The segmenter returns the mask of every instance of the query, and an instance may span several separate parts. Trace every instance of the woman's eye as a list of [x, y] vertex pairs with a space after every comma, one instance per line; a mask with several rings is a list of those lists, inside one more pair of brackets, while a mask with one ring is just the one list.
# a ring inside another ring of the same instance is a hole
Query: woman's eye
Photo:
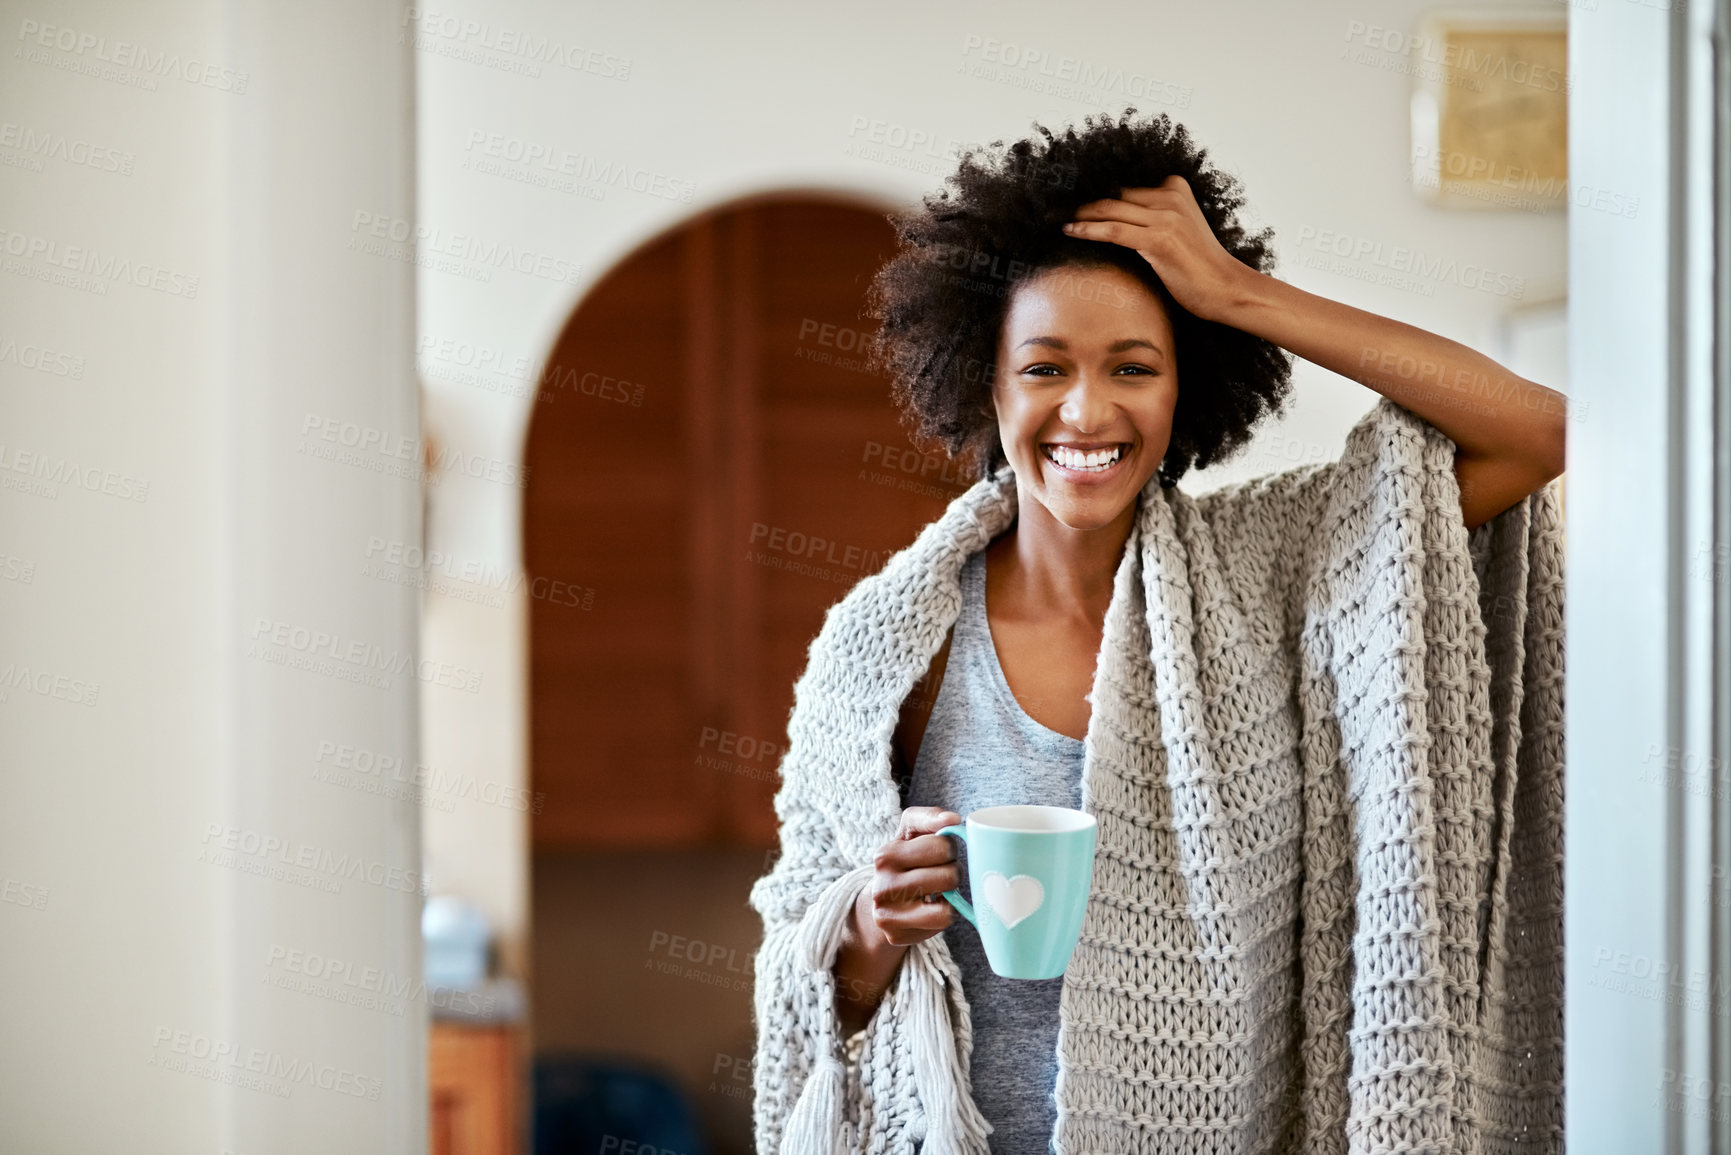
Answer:
[[[1046, 376], [1061, 375], [1063, 371], [1057, 366], [1050, 363], [1042, 363], [1029, 366], [1020, 371], [1023, 376]], [[1157, 376], [1159, 371], [1148, 366], [1137, 364], [1126, 364], [1117, 368], [1114, 372], [1120, 374], [1128, 372], [1134, 375]]]

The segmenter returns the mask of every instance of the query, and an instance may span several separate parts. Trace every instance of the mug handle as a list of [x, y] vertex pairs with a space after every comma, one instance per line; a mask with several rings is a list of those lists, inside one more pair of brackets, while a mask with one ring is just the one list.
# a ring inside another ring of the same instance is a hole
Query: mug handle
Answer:
[[[978, 929], [978, 925], [972, 905], [958, 890], [943, 891], [943, 896], [972, 924]], [[965, 823], [944, 828], [936, 832], [941, 835], [959, 838], [965, 845], [967, 841], [967, 833]]]

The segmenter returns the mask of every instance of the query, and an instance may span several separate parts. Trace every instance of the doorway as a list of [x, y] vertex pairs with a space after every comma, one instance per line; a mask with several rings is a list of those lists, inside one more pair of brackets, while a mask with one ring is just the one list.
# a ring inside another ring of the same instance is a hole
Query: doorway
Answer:
[[921, 453], [905, 433], [886, 378], [869, 366], [862, 309], [870, 279], [896, 245], [884, 207], [791, 193], [734, 203], [651, 240], [616, 266], [574, 310], [551, 354], [527, 434], [523, 537], [526, 568], [537, 588], [529, 602], [530, 779], [544, 805], [532, 819], [533, 1036], [543, 1076], [563, 1059], [602, 1055], [652, 1066], [684, 1095], [713, 1152], [751, 1150], [752, 961], [762, 927], [745, 898], [778, 846], [773, 801], [795, 683], [828, 607], [905, 545], [971, 483], [943, 453]]

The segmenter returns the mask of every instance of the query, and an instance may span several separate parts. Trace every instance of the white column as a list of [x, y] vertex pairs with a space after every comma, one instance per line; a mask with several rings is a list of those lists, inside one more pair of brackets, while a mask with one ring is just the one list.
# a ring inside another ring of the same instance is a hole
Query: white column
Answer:
[[[1570, 404], [1585, 410], [1570, 427], [1568, 488], [1566, 917], [1568, 1006], [1565, 1026], [1568, 1145], [1574, 1153], [1724, 1150], [1725, 1055], [1714, 1051], [1731, 999], [1711, 938], [1724, 930], [1714, 873], [1715, 811], [1725, 812], [1723, 752], [1714, 748], [1712, 616], [1726, 606], [1724, 544], [1713, 530], [1714, 451], [1711, 5], [1656, 0], [1575, 6], [1570, 19]], [[1609, 192], [1632, 212], [1589, 211]]]
[[39, 1152], [418, 1152], [425, 1149], [425, 999], [419, 988], [419, 812], [392, 767], [416, 765], [418, 688], [442, 673], [417, 661], [418, 591], [365, 572], [372, 543], [419, 540], [418, 407], [413, 372], [414, 266], [389, 236], [414, 218], [412, 57], [398, 41], [400, 9], [384, 1], [103, 3], [11, 9], [0, 77], [0, 444], [0, 975], [10, 1005], [0, 1037], [0, 1149]]

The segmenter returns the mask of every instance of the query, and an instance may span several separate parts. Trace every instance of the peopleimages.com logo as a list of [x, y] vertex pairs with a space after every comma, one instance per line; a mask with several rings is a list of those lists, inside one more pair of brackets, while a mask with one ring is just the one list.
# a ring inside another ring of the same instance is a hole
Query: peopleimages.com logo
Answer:
[[390, 689], [392, 676], [406, 673], [425, 683], [458, 689], [472, 693], [480, 691], [482, 671], [421, 657], [409, 650], [383, 646], [357, 638], [347, 638], [335, 631], [314, 628], [261, 616], [256, 618], [248, 632], [248, 656], [274, 664], [285, 665]]

